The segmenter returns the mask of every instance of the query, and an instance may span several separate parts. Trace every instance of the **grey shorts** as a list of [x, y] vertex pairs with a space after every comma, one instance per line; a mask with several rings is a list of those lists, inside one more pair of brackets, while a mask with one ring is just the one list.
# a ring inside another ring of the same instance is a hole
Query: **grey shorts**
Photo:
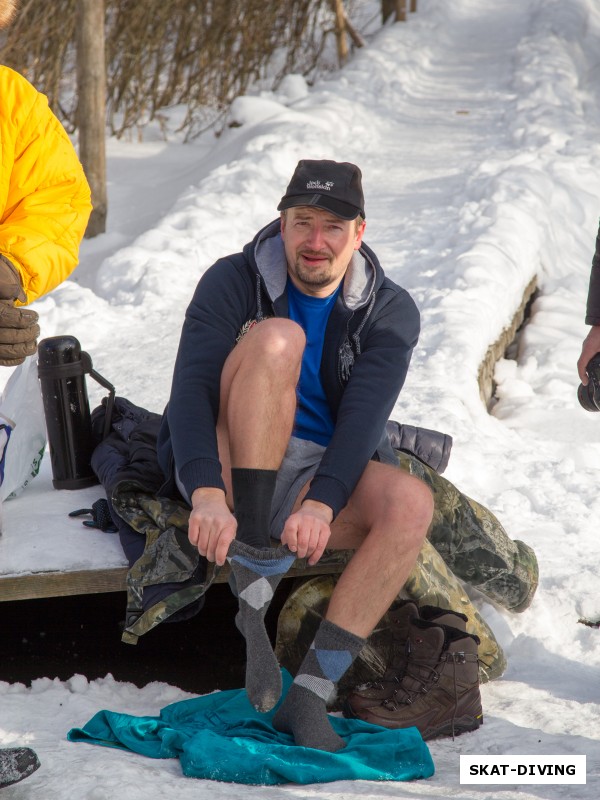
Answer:
[[[280, 539], [287, 519], [291, 513], [297, 498], [304, 485], [311, 480], [317, 469], [326, 447], [313, 442], [295, 437], [291, 437], [282, 463], [277, 476], [275, 491], [271, 506], [270, 533], [272, 538]], [[174, 478], [182, 495], [191, 504], [177, 472]]]
[[291, 513], [297, 498], [304, 485], [312, 479], [318, 467], [326, 447], [313, 442], [295, 437], [291, 437], [282, 463], [277, 476], [276, 486], [271, 508], [270, 532], [272, 538], [280, 539], [287, 519]]

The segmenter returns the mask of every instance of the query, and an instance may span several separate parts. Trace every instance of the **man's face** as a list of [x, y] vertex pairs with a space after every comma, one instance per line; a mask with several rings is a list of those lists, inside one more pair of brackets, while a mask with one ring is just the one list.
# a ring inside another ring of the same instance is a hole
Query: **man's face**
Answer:
[[364, 221], [357, 227], [356, 220], [344, 220], [325, 210], [307, 206], [291, 207], [281, 219], [281, 230], [288, 266], [288, 273], [295, 286], [303, 293], [319, 297], [325, 297], [332, 293], [341, 281], [347, 269], [354, 251], [360, 248], [365, 227]]
[[0, 29], [6, 27], [10, 22], [13, 16], [16, 9], [16, 0], [0, 0]]

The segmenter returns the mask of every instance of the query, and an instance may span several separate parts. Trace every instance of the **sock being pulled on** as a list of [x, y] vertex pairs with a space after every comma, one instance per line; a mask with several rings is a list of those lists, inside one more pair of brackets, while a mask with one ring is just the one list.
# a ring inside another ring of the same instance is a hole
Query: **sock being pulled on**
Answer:
[[359, 637], [327, 620], [322, 620], [314, 640], [281, 706], [274, 716], [273, 724], [276, 729], [293, 735], [297, 745], [333, 752], [342, 749], [346, 743], [333, 729], [328, 719], [326, 705], [333, 692], [335, 685], [349, 668], [364, 645], [366, 640]]
[[277, 476], [277, 470], [273, 470], [238, 468], [232, 468], [232, 490], [235, 516], [237, 521], [237, 528], [236, 539], [255, 548], [270, 547], [270, 521], [271, 507]]
[[286, 546], [264, 549], [254, 548], [235, 539], [229, 547], [227, 558], [234, 576], [239, 604], [239, 610], [235, 619], [236, 625], [246, 640], [246, 690], [249, 700], [258, 711], [265, 712], [273, 708], [279, 699], [282, 688], [281, 671], [264, 624], [265, 615], [278, 585], [295, 560], [295, 556]]

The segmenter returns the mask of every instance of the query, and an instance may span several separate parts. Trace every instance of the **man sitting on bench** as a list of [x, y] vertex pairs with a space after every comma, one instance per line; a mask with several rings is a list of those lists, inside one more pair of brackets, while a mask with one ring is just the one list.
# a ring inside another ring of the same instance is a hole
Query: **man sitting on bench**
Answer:
[[[291, 733], [298, 744], [335, 752], [345, 745], [327, 721], [326, 700], [404, 584], [417, 559], [432, 518], [433, 500], [427, 484], [399, 469], [384, 428], [404, 382], [419, 330], [419, 312], [409, 294], [386, 277], [374, 253], [363, 241], [366, 222], [360, 169], [351, 163], [301, 160], [279, 205], [281, 217], [261, 230], [243, 252], [217, 261], [201, 279], [186, 314], [168, 403], [158, 441], [159, 459], [167, 476], [190, 504], [189, 537], [201, 554], [217, 564], [230, 563], [240, 604], [236, 622], [247, 643], [246, 689], [250, 700], [260, 712], [273, 708], [281, 693], [281, 673], [264, 627], [264, 615], [277, 585], [298, 555], [315, 565], [326, 547], [356, 550], [335, 588], [324, 620], [274, 721], [275, 728]], [[281, 540], [281, 546], [271, 548], [271, 537]]]

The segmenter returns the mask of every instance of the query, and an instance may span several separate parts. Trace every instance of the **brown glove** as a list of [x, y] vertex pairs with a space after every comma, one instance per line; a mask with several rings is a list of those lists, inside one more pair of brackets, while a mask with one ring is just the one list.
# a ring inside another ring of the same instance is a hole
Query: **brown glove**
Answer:
[[26, 296], [23, 290], [19, 273], [8, 257], [0, 254], [0, 300], [19, 300], [22, 302], [26, 302]]
[[0, 366], [15, 366], [23, 362], [26, 357], [35, 353], [40, 330], [38, 323], [38, 314], [33, 310], [14, 306], [14, 302], [9, 300], [0, 300]]
[[23, 362], [26, 357], [35, 353], [40, 329], [38, 323], [38, 315], [35, 311], [14, 306], [16, 298], [24, 302], [25, 298], [18, 271], [7, 257], [0, 255], [0, 366], [15, 366]]

